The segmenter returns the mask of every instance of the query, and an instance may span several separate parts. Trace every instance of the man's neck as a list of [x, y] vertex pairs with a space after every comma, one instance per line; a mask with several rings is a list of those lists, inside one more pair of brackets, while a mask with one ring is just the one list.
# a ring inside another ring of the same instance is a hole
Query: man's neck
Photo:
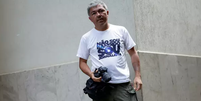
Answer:
[[99, 31], [104, 31], [108, 29], [109, 28], [109, 24], [107, 23], [103, 25], [97, 25], [96, 24], [95, 29]]

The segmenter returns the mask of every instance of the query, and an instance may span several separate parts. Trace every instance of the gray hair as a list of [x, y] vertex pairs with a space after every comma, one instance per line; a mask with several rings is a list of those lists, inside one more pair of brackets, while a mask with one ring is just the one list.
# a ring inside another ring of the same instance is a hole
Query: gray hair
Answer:
[[99, 0], [95, 0], [91, 1], [90, 5], [89, 3], [87, 10], [89, 16], [90, 14], [90, 9], [95, 6], [100, 5], [101, 5], [107, 10], [108, 10], [107, 6], [103, 1]]

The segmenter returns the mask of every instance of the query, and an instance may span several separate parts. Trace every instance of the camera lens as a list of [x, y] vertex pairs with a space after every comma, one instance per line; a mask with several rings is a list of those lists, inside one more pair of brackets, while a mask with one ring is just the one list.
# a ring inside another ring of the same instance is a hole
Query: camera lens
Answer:
[[104, 72], [102, 76], [103, 83], [104, 82], [109, 82], [111, 79], [111, 77], [108, 73]]

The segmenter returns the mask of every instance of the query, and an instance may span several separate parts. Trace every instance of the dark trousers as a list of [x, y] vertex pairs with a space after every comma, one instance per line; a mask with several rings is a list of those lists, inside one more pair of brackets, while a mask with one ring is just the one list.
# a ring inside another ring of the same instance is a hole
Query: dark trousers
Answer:
[[136, 92], [135, 91], [131, 85], [130, 82], [128, 83], [116, 84], [112, 84], [113, 87], [115, 87], [111, 89], [107, 96], [107, 97], [104, 98], [100, 100], [92, 100], [95, 101], [138, 101], [137, 98]]

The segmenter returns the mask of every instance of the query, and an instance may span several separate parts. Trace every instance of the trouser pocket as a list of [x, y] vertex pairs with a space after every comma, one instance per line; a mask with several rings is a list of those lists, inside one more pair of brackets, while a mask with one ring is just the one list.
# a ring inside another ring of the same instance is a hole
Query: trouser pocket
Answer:
[[127, 92], [131, 94], [136, 94], [136, 92], [133, 87], [129, 84], [127, 88]]
[[130, 97], [130, 101], [138, 101], [137, 97], [136, 92], [132, 86], [130, 84], [127, 89], [128, 94], [129, 92]]

